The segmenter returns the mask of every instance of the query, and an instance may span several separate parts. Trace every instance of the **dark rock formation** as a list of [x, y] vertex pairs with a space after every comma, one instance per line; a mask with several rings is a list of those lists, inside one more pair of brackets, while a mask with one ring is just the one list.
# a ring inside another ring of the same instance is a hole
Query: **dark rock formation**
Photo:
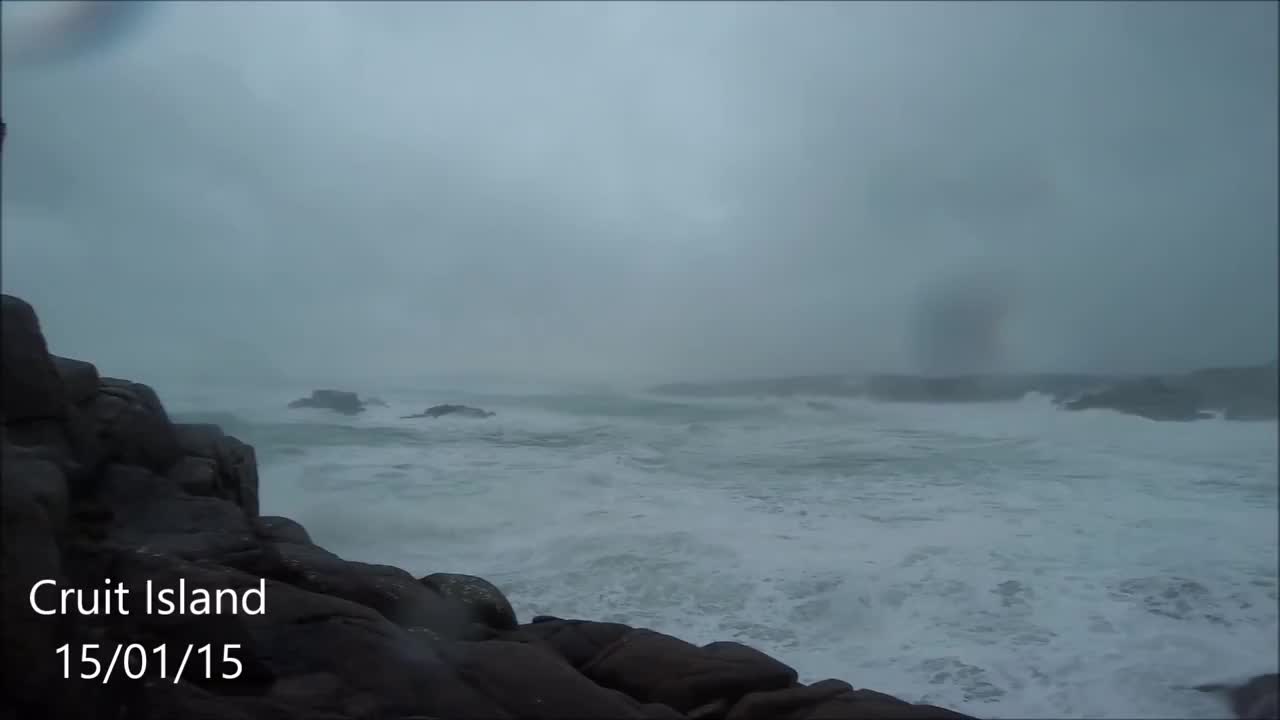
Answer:
[[498, 588], [484, 579], [469, 575], [450, 573], [434, 573], [419, 579], [423, 585], [446, 597], [455, 599], [468, 609], [468, 621], [499, 630], [515, 630], [518, 624], [514, 610]]
[[1201, 410], [1201, 397], [1190, 388], [1182, 387], [1156, 377], [1149, 377], [1144, 379], [1119, 383], [1106, 389], [1088, 394], [1064, 404], [1065, 408], [1070, 410], [1109, 409], [1154, 420], [1177, 421], [1188, 421], [1208, 418], [1212, 415]]
[[1199, 395], [1201, 409], [1221, 412], [1227, 420], [1265, 420], [1277, 418], [1277, 407], [1280, 396], [1279, 375], [1275, 364], [1245, 367], [1210, 368], [1195, 371], [1174, 379], [1176, 383]]
[[1078, 374], [1035, 373], [1031, 374], [949, 375], [874, 374], [865, 377], [841, 376], [810, 376], [710, 383], [676, 383], [656, 386], [650, 390], [656, 394], [695, 397], [786, 397], [800, 395], [835, 397], [866, 397], [879, 401], [940, 403], [959, 402], [1005, 402], [1018, 399], [1033, 391], [1057, 398], [1078, 396], [1082, 392], [1105, 385], [1116, 378]]
[[[478, 577], [438, 572], [419, 579], [398, 568], [345, 560], [314, 544], [306, 528], [287, 518], [258, 514], [258, 474], [253, 449], [211, 425], [174, 425], [156, 395], [145, 385], [99, 377], [92, 365], [49, 355], [34, 312], [26, 303], [4, 296], [3, 432], [0, 567], [0, 717], [56, 718], [354, 720], [442, 718], [782, 720], [965, 717], [831, 680], [804, 686], [792, 668], [752, 648], [728, 641], [697, 647], [667, 635], [619, 624], [543, 618], [522, 626], [502, 591]], [[30, 603], [34, 587], [40, 607], [55, 610], [60, 588], [80, 590], [85, 599], [103, 601], [105, 588], [123, 587], [109, 612], [38, 614]], [[131, 671], [142, 676], [132, 680], [111, 657], [119, 646], [133, 646]], [[163, 612], [158, 591], [180, 592], [186, 603], [176, 612]], [[219, 613], [200, 612], [200, 597], [220, 603]], [[66, 666], [58, 647], [70, 647]]]
[[493, 417], [495, 413], [463, 405], [449, 404], [442, 404], [428, 408], [422, 413], [404, 416], [400, 419], [432, 418], [436, 418], [448, 415], [456, 415], [471, 418], [482, 418]]
[[1241, 684], [1210, 684], [1198, 686], [1195, 689], [1220, 695], [1226, 700], [1236, 718], [1243, 720], [1271, 720], [1280, 716], [1280, 674], [1272, 673], [1254, 677]]
[[1229, 420], [1273, 420], [1277, 418], [1277, 402], [1280, 397], [1277, 368], [1273, 363], [1268, 365], [1201, 369], [1184, 374], [1114, 381], [1104, 388], [1080, 396], [1062, 404], [1066, 408], [1072, 410], [1103, 408], [1156, 420], [1188, 421], [1211, 418], [1216, 412]]
[[365, 406], [380, 407], [387, 407], [388, 403], [380, 398], [376, 397], [369, 397], [364, 399]]
[[1203, 369], [1184, 374], [1148, 377], [1059, 373], [944, 375], [876, 374], [857, 379], [838, 376], [805, 377], [711, 383], [678, 383], [653, 387], [652, 393], [696, 397], [782, 397], [807, 394], [834, 397], [864, 397], [879, 401], [905, 403], [981, 403], [1014, 401], [1034, 392], [1048, 396], [1067, 410], [1108, 409], [1154, 419], [1183, 421], [1210, 418], [1215, 412], [1230, 420], [1276, 420], [1280, 395], [1277, 366], [1274, 362], [1265, 365]]
[[1023, 383], [1009, 382], [983, 376], [925, 376], [903, 375], [877, 375], [869, 378], [864, 386], [868, 397], [878, 400], [901, 402], [1005, 402], [1019, 399], [1029, 391]]
[[289, 408], [307, 408], [326, 409], [348, 415], [355, 415], [365, 410], [365, 405], [356, 393], [346, 391], [327, 389], [313, 390], [309, 397], [299, 399], [289, 403]]

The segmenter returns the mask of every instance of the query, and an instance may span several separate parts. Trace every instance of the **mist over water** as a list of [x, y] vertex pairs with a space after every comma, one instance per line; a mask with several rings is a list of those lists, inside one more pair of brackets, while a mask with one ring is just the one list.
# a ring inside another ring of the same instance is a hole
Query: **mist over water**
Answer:
[[59, 49], [59, 62], [5, 62], [4, 287], [36, 304], [56, 345], [124, 375], [335, 377], [368, 380], [463, 374], [573, 381], [650, 381], [864, 371], [940, 372], [952, 369], [1142, 372], [1265, 362], [1277, 352], [1277, 23], [1274, 3], [600, 3], [180, 3], [112, 15], [113, 3], [5, 4], [4, 16], [53, 16], [61, 22], [5, 22], [6, 48], [21, 39]]

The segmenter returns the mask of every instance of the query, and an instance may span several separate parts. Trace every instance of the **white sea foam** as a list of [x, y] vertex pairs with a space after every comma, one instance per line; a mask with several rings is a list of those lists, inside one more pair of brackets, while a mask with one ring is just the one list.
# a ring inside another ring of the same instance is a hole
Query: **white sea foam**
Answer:
[[[1275, 423], [1159, 423], [1103, 411], [1059, 412], [1042, 398], [990, 405], [889, 405], [847, 399], [694, 401], [635, 397], [449, 395], [427, 392], [382, 396], [392, 404], [353, 418], [280, 408], [298, 393], [280, 389], [214, 404], [253, 422], [240, 431], [262, 457], [262, 510], [303, 521], [318, 542], [351, 559], [397, 564], [416, 573], [451, 571], [484, 575], [505, 589], [525, 621], [538, 613], [633, 623], [701, 642], [737, 638], [790, 662], [807, 681], [830, 677], [987, 717], [1219, 717], [1223, 708], [1186, 686], [1277, 669], [1277, 427]], [[399, 416], [443, 401], [471, 402], [500, 412], [492, 419], [399, 420]]]

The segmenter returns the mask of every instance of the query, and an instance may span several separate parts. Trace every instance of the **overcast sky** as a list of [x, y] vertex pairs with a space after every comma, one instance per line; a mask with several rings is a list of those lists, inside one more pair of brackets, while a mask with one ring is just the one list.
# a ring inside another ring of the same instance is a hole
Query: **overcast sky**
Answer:
[[[342, 379], [470, 372], [518, 377], [655, 380], [876, 369], [1162, 369], [1271, 360], [1277, 348], [1277, 18], [1276, 3], [580, 3], [218, 3], [149, 4], [130, 27], [76, 57], [50, 64], [6, 58], [4, 73], [3, 287], [37, 305], [55, 350], [140, 379], [166, 365], [199, 372], [239, 369]], [[5, 46], [49, 40], [17, 21], [5, 23]]]

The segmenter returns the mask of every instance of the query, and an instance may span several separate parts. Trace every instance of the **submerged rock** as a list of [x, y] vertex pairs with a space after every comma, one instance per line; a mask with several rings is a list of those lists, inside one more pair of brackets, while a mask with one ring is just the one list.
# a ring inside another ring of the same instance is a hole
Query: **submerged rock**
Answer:
[[321, 389], [312, 391], [310, 397], [298, 399], [288, 404], [290, 408], [309, 408], [326, 409], [349, 415], [355, 415], [365, 410], [365, 405], [355, 392], [327, 389]]
[[428, 408], [422, 413], [404, 416], [400, 419], [432, 418], [436, 418], [448, 415], [455, 415], [472, 418], [487, 418], [493, 416], [497, 413], [463, 405], [451, 404], [442, 404]]

